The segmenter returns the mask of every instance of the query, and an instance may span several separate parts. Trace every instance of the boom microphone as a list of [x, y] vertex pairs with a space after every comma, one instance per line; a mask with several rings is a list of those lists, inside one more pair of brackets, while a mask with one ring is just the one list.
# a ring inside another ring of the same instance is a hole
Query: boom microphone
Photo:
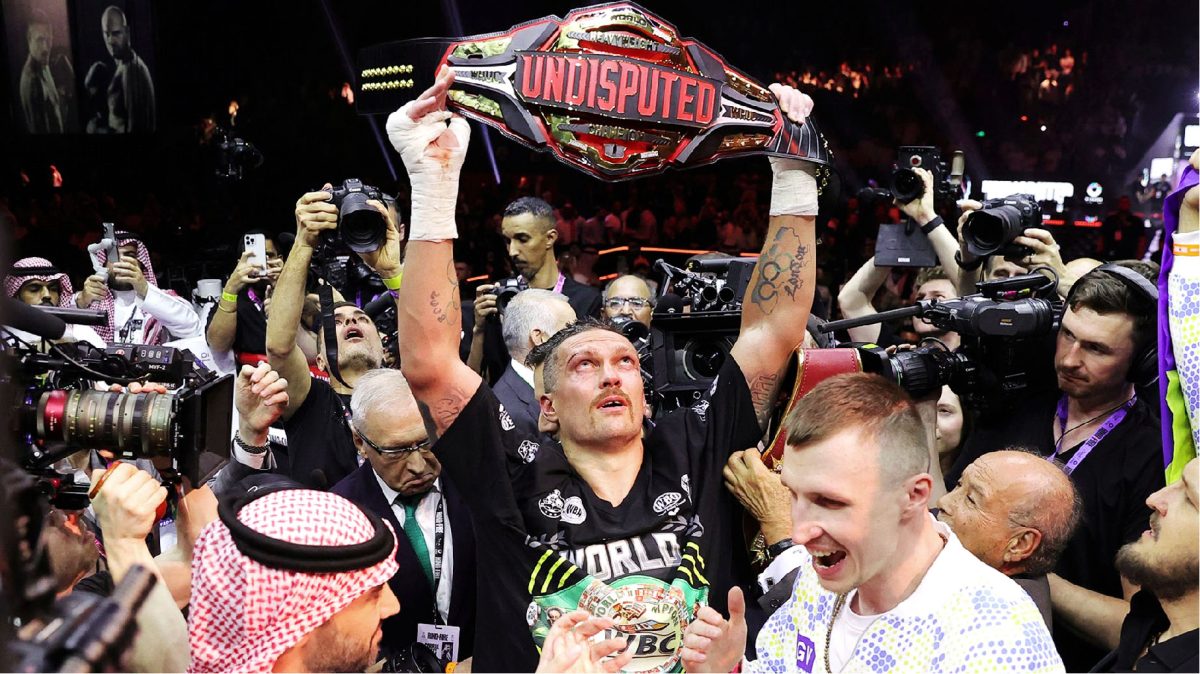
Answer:
[[15, 329], [34, 334], [45, 339], [57, 340], [62, 338], [66, 330], [66, 323], [60, 318], [30, 305], [8, 298], [0, 298], [0, 313], [4, 318], [4, 324]]

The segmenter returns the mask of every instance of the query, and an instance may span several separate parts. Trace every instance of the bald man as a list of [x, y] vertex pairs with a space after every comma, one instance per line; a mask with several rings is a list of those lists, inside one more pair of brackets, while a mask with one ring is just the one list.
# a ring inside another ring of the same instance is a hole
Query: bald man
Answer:
[[1029, 451], [1011, 449], [983, 455], [967, 466], [954, 489], [938, 500], [939, 520], [949, 525], [966, 549], [982, 561], [1013, 579], [1029, 593], [1042, 613], [1047, 625], [1051, 627], [1051, 610], [1049, 590], [1046, 574], [1050, 573], [1078, 524], [1081, 513], [1081, 500], [1070, 479], [1058, 465]]
[[641, 277], [634, 275], [624, 275], [616, 278], [607, 285], [604, 292], [604, 308], [605, 316], [611, 321], [621, 316], [627, 316], [649, 327], [655, 303], [652, 292], [648, 284]]
[[124, 11], [116, 6], [108, 6], [101, 16], [102, 32], [107, 50], [114, 60], [116, 67], [108, 88], [108, 126], [111, 133], [138, 133], [153, 132], [155, 128], [155, 95], [153, 81], [148, 67], [132, 48], [130, 30]]

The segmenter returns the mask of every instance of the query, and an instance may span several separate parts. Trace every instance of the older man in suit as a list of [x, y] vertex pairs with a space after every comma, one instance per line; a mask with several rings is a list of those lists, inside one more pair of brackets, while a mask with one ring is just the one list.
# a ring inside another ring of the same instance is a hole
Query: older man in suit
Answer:
[[[514, 297], [507, 307], [502, 319], [502, 333], [511, 361], [493, 388], [496, 396], [510, 416], [513, 424], [529, 437], [536, 436], [540, 404], [534, 390], [533, 370], [525, 365], [525, 359], [533, 347], [543, 343], [551, 336], [577, 318], [565, 295], [544, 289], [527, 289]], [[533, 460], [530, 456], [522, 457], [527, 462]]]
[[[456, 661], [470, 657], [474, 640], [476, 580], [475, 543], [471, 518], [458, 490], [441, 473], [441, 466], [430, 449], [432, 445], [416, 403], [402, 374], [398, 370], [378, 369], [367, 372], [356, 383], [351, 403], [353, 441], [365, 463], [334, 486], [332, 491], [388, 519], [398, 535], [397, 558], [399, 570], [388, 583], [404, 610], [383, 622], [382, 656], [393, 656], [419, 639], [441, 654], [445, 643], [457, 643]], [[438, 634], [433, 638], [420, 638], [431, 631]]]

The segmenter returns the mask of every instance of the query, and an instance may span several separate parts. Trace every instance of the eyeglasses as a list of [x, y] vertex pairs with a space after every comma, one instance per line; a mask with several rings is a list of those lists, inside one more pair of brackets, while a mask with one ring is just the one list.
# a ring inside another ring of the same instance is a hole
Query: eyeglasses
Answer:
[[413, 444], [405, 446], [384, 448], [369, 439], [356, 425], [354, 429], [359, 438], [366, 444], [382, 456], [389, 458], [393, 458], [419, 451], [430, 451], [432, 443], [428, 438]]
[[633, 309], [638, 310], [651, 306], [651, 300], [639, 297], [612, 297], [605, 300], [605, 306], [611, 310], [618, 310], [627, 304]]

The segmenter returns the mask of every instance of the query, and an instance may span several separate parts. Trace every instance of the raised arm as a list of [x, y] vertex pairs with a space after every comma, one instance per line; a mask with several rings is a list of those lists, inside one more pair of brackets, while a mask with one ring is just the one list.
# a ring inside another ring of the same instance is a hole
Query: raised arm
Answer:
[[[844, 286], [838, 295], [838, 303], [844, 318], [857, 318], [877, 313], [872, 303], [873, 296], [886, 279], [892, 268], [876, 266], [874, 256], [866, 261]], [[858, 342], [874, 342], [878, 340], [881, 326], [877, 323], [848, 329], [850, 340]]]
[[287, 393], [289, 401], [281, 417], [286, 420], [303, 404], [311, 388], [311, 380], [305, 355], [296, 343], [304, 301], [309, 267], [322, 230], [337, 228], [337, 207], [327, 201], [330, 195], [324, 191], [305, 193], [297, 202], [295, 211], [297, 230], [295, 242], [281, 272], [273, 293], [272, 308], [267, 321], [266, 348], [270, 366], [288, 381]]
[[[208, 343], [213, 350], [223, 352], [231, 350], [235, 339], [237, 328], [237, 315], [236, 296], [248, 285], [256, 280], [255, 274], [258, 268], [250, 259], [253, 254], [252, 250], [245, 250], [241, 256], [223, 289], [222, 296], [212, 313], [206, 335]], [[235, 296], [233, 301], [226, 299], [226, 295]]]
[[388, 137], [401, 156], [410, 179], [412, 196], [410, 234], [403, 282], [397, 301], [401, 368], [417, 400], [428, 408], [439, 435], [450, 426], [481, 384], [481, 377], [460, 360], [461, 305], [457, 278], [453, 264], [453, 241], [458, 235], [454, 219], [460, 171], [469, 141], [469, 126], [463, 118], [453, 117], [445, 108], [446, 93], [454, 78], [451, 72], [444, 68], [431, 88], [390, 116], [387, 123]]
[[[816, 262], [815, 220], [818, 196], [814, 165], [796, 160], [772, 158], [773, 182], [769, 226], [762, 251], [744, 298], [740, 333], [731, 353], [746, 377], [760, 424], [764, 425], [777, 400], [781, 373], [792, 353], [802, 341], [814, 294]], [[781, 110], [797, 123], [802, 123], [812, 107], [812, 100], [795, 89], [772, 83], [771, 89], [779, 99]]]

